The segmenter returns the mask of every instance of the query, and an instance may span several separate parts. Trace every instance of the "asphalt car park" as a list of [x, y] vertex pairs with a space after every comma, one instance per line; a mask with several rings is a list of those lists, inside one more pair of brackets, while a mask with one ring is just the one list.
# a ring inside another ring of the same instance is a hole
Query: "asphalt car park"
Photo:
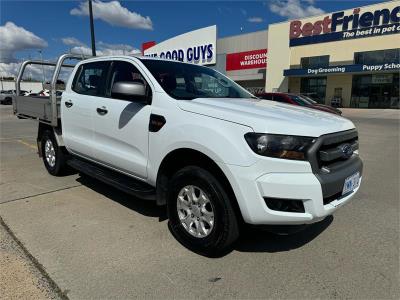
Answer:
[[[2, 240], [11, 236], [23, 250], [26, 260], [39, 269], [38, 282], [42, 276], [57, 296], [74, 299], [105, 298], [264, 298], [399, 298], [399, 116], [399, 110], [343, 110], [343, 115], [350, 118], [357, 126], [360, 136], [360, 152], [364, 162], [363, 185], [353, 201], [330, 217], [292, 236], [277, 236], [258, 229], [246, 228], [245, 233], [230, 252], [219, 258], [202, 257], [181, 246], [170, 234], [164, 210], [153, 203], [136, 199], [87, 177], [72, 173], [63, 177], [50, 177], [37, 155], [35, 143], [36, 125], [33, 121], [19, 120], [12, 115], [12, 106], [0, 106], [1, 130], [0, 144], [1, 172], [0, 215], [3, 227]], [[0, 255], [6, 256], [8, 252], [0, 246]], [[10, 260], [0, 259], [6, 268]], [[14, 281], [16, 292], [19, 283]]]

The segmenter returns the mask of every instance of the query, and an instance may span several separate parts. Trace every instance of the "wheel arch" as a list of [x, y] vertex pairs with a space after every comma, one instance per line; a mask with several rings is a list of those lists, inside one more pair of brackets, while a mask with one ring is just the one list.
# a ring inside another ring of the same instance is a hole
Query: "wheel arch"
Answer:
[[175, 172], [184, 167], [190, 165], [198, 166], [210, 172], [223, 186], [228, 194], [229, 198], [230, 198], [236, 214], [239, 220], [243, 220], [237, 200], [233, 189], [228, 179], [228, 178], [218, 164], [210, 157], [200, 151], [189, 148], [181, 148], [170, 151], [163, 159], [158, 170], [156, 182], [157, 205], [166, 205], [167, 194], [169, 181]]
[[53, 133], [58, 145], [64, 149], [65, 149], [64, 140], [63, 142], [61, 124], [58, 125], [60, 126], [54, 127], [48, 124], [41, 122], [39, 122], [38, 128], [37, 141], [38, 151], [39, 157], [42, 157], [41, 142], [44, 132], [47, 131], [53, 132]]

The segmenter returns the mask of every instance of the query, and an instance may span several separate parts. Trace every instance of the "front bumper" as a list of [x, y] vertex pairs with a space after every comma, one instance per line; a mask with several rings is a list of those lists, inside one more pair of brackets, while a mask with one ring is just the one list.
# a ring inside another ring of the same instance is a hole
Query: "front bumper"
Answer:
[[[301, 161], [292, 161], [269, 158], [263, 158], [257, 163], [251, 167], [228, 166], [231, 182], [243, 217], [245, 222], [254, 225], [285, 225], [308, 224], [320, 221], [348, 202], [355, 195], [359, 188], [362, 180], [361, 176], [359, 186], [349, 194], [342, 196], [341, 193], [345, 179], [349, 176], [357, 172], [362, 173], [362, 164], [358, 157], [359, 163], [350, 165], [351, 167], [342, 170], [341, 175], [334, 178], [334, 184], [328, 180], [323, 180], [317, 175], [313, 173], [310, 163]], [[274, 210], [270, 209], [265, 202], [264, 198], [271, 198], [301, 200], [304, 206], [304, 212], [289, 212]], [[330, 197], [329, 201], [326, 201], [326, 194], [327, 184], [331, 194], [333, 185], [337, 190], [334, 194], [338, 197]], [[285, 169], [285, 173], [280, 171]]]

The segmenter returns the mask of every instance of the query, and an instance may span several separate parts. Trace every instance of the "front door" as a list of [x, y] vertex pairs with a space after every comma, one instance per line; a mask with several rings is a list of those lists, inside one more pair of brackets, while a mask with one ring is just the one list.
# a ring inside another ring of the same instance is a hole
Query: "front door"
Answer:
[[94, 115], [95, 143], [95, 157], [102, 163], [139, 178], [145, 179], [147, 175], [149, 120], [151, 112], [151, 105], [142, 102], [137, 99], [127, 98], [120, 95], [112, 95], [111, 90], [114, 83], [122, 81], [127, 82], [140, 82], [146, 85], [150, 92], [150, 88], [139, 70], [129, 61], [121, 61], [113, 61], [107, 82], [105, 98], [99, 98], [96, 102], [96, 106]]
[[67, 89], [62, 95], [61, 108], [61, 117], [64, 143], [68, 150], [86, 158], [93, 158], [94, 152], [94, 135], [93, 118], [96, 101], [105, 93], [104, 84], [108, 71], [109, 62], [95, 62], [82, 64], [77, 70], [74, 77], [71, 89]]

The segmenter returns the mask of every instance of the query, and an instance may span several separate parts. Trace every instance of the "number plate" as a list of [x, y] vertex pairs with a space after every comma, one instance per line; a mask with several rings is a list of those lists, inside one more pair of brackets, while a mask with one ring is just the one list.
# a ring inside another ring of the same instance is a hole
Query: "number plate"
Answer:
[[359, 184], [360, 175], [359, 171], [351, 176], [345, 179], [342, 194], [343, 195], [347, 194], [357, 188]]

